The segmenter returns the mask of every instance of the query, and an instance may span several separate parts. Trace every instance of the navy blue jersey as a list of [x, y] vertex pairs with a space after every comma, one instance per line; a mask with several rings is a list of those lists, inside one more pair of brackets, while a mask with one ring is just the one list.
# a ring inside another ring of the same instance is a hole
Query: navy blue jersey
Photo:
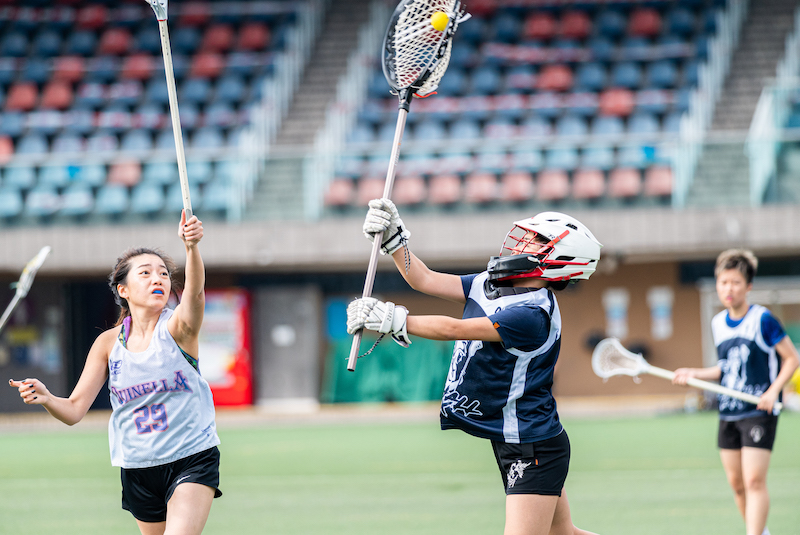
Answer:
[[[722, 372], [720, 383], [726, 387], [760, 397], [775, 380], [780, 370], [781, 361], [774, 346], [785, 337], [785, 331], [779, 322], [764, 306], [752, 305], [744, 317], [738, 320], [732, 320], [726, 311], [719, 312], [712, 320], [712, 332], [718, 355], [718, 362]], [[756, 405], [724, 395], [718, 395], [720, 418], [727, 421], [737, 420], [754, 416], [765, 415], [764, 411], [756, 410]]]
[[502, 342], [471, 341], [460, 340], [456, 342], [443, 396], [441, 411], [441, 429], [457, 428], [476, 436], [506, 443], [526, 443], [549, 439], [559, 434], [562, 430], [552, 392], [554, 369], [560, 350], [561, 318], [555, 297], [549, 289], [509, 288], [500, 296], [490, 300], [484, 290], [488, 273], [461, 277], [466, 299], [463, 318], [489, 317], [500, 335]]

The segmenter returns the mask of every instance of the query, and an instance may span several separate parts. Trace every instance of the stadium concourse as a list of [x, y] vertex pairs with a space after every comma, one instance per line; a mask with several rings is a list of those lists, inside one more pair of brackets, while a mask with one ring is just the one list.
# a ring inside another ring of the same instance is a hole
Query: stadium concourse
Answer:
[[[565, 211], [587, 225], [604, 245], [597, 274], [558, 297], [569, 340], [563, 346], [554, 391], [564, 410], [587, 415], [596, 410], [670, 410], [683, 408], [687, 392], [659, 379], [601, 381], [590, 369], [591, 350], [600, 337], [617, 336], [657, 366], [670, 369], [714, 362], [707, 321], [719, 308], [708, 282], [716, 254], [728, 247], [749, 247], [762, 259], [753, 300], [772, 307], [791, 333], [800, 329], [799, 143], [797, 139], [800, 54], [796, 0], [473, 0], [465, 3], [473, 18], [463, 22], [454, 37], [449, 66], [434, 96], [412, 101], [392, 195], [412, 233], [410, 248], [435, 269], [481, 272], [515, 221], [545, 210]], [[424, 404], [423, 414], [440, 395], [452, 346], [418, 340], [407, 351], [385, 341], [350, 374], [344, 368], [350, 341], [343, 322], [346, 303], [362, 291], [370, 248], [360, 231], [367, 201], [382, 194], [398, 107], [381, 70], [381, 44], [394, 0], [171, 0], [169, 26], [194, 214], [204, 221], [208, 298], [201, 362], [224, 421], [250, 417], [268, 419], [283, 406], [307, 407], [323, 419], [352, 411], [350, 404]], [[0, 279], [3, 285], [15, 281], [26, 262], [45, 244], [53, 247], [31, 290], [0, 336], [0, 368], [12, 377], [38, 376], [62, 396], [72, 390], [93, 339], [116, 320], [116, 309], [104, 281], [119, 252], [129, 245], [161, 246], [178, 259], [173, 226], [182, 203], [158, 30], [151, 8], [142, 0], [0, 0]], [[460, 317], [460, 307], [436, 304], [413, 293], [383, 257], [378, 266], [374, 295], [416, 308]], [[8, 391], [0, 389], [0, 413], [30, 412]], [[0, 290], [0, 300], [10, 301], [14, 290]], [[257, 407], [228, 414], [229, 407]]]

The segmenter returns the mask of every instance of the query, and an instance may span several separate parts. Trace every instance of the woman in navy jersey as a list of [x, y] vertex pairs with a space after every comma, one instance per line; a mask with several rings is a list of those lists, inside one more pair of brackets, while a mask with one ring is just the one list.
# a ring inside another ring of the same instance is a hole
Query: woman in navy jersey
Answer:
[[720, 417], [718, 439], [721, 460], [737, 506], [745, 522], [747, 535], [769, 535], [766, 525], [769, 507], [769, 496], [766, 484], [766, 478], [776, 433], [778, 413], [773, 407], [780, 398], [782, 389], [798, 367], [798, 354], [794, 345], [777, 319], [764, 306], [748, 304], [748, 296], [757, 268], [758, 260], [749, 250], [731, 249], [720, 254], [717, 259], [715, 269], [717, 295], [725, 309], [714, 317], [711, 324], [714, 342], [717, 349], [718, 364], [707, 368], [679, 368], [672, 383], [685, 385], [689, 378], [718, 381], [724, 386], [760, 397], [759, 403], [755, 405], [724, 395], [718, 395]]
[[373, 241], [377, 232], [383, 232], [381, 252], [392, 256], [399, 271], [413, 289], [464, 305], [463, 317], [409, 315], [406, 308], [372, 298], [355, 299], [348, 307], [348, 333], [364, 328], [391, 335], [401, 346], [410, 344], [409, 335], [456, 342], [443, 396], [440, 416], [442, 429], [457, 429], [490, 440], [506, 492], [506, 535], [591, 535], [573, 525], [564, 486], [569, 466], [570, 450], [569, 439], [559, 420], [552, 392], [553, 377], [561, 340], [561, 318], [553, 290], [564, 289], [570, 280], [587, 279], [595, 270], [602, 246], [582, 223], [564, 214], [549, 211], [515, 223], [504, 242], [500, 256], [491, 258], [486, 271], [475, 275], [461, 276], [432, 271], [406, 247], [410, 235], [392, 202], [387, 199], [371, 200], [363, 232]]
[[203, 236], [203, 225], [194, 215], [188, 222], [182, 213], [179, 231], [186, 253], [185, 282], [180, 304], [173, 311], [167, 307], [176, 268], [171, 259], [160, 251], [145, 248], [129, 249], [119, 258], [108, 282], [121, 309], [117, 325], [99, 335], [90, 349], [83, 372], [69, 398], [53, 396], [41, 381], [34, 378], [8, 382], [19, 391], [25, 404], [41, 405], [54, 417], [69, 425], [74, 425], [84, 417], [108, 378], [113, 413], [108, 424], [112, 465], [121, 467], [122, 507], [132, 513], [144, 535], [162, 534], [166, 531], [191, 534], [202, 533], [214, 498], [219, 496], [219, 455], [213, 401], [208, 383], [201, 377], [197, 364], [199, 332], [203, 321], [205, 273], [198, 245]]

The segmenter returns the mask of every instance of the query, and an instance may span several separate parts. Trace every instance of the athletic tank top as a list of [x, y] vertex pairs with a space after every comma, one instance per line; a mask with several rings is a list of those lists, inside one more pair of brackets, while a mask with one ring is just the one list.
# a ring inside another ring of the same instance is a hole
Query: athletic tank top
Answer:
[[187, 359], [168, 330], [168, 320], [174, 311], [164, 308], [157, 323], [148, 348], [141, 352], [130, 352], [118, 338], [109, 356], [109, 385], [112, 414], [109, 423], [109, 440], [112, 465], [124, 468], [145, 468], [169, 463], [203, 451], [221, 443], [216, 432], [213, 398], [209, 385]]

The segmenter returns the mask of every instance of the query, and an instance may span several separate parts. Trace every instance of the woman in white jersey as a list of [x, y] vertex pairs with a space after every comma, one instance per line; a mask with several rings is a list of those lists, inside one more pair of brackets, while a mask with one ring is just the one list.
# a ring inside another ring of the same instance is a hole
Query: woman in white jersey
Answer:
[[163, 534], [168, 527], [170, 532], [192, 534], [202, 532], [214, 498], [219, 496], [219, 455], [213, 401], [208, 383], [200, 376], [197, 366], [199, 332], [203, 321], [205, 272], [198, 245], [203, 236], [203, 225], [194, 215], [188, 222], [182, 213], [179, 231], [186, 253], [185, 282], [180, 304], [173, 311], [167, 307], [176, 267], [171, 259], [160, 251], [145, 248], [129, 249], [119, 258], [108, 282], [122, 311], [117, 325], [99, 335], [93, 344], [78, 383], [68, 399], [55, 396], [36, 378], [8, 382], [15, 387], [26, 404], [41, 405], [56, 418], [71, 426], [83, 419], [107, 378], [113, 411], [108, 425], [112, 465], [121, 467], [122, 507], [132, 513], [143, 535]]
[[766, 484], [766, 478], [775, 437], [778, 417], [774, 405], [780, 398], [782, 389], [798, 367], [798, 354], [794, 345], [777, 319], [763, 306], [749, 304], [747, 299], [757, 268], [757, 259], [749, 250], [731, 249], [720, 254], [717, 259], [715, 269], [717, 295], [725, 309], [712, 319], [712, 333], [718, 356], [718, 364], [707, 368], [679, 368], [672, 383], [685, 385], [689, 378], [720, 381], [721, 385], [761, 397], [756, 405], [723, 395], [718, 396], [720, 417], [718, 439], [721, 460], [737, 506], [745, 522], [747, 535], [769, 535], [766, 525], [769, 507], [769, 496]]
[[410, 316], [405, 308], [371, 298], [356, 299], [348, 306], [348, 333], [364, 328], [391, 335], [400, 345], [410, 345], [409, 334], [431, 339], [456, 341], [443, 396], [440, 419], [442, 429], [457, 429], [490, 440], [507, 496], [505, 535], [592, 535], [573, 526], [564, 484], [569, 470], [570, 442], [560, 422], [552, 392], [553, 376], [561, 341], [561, 318], [553, 290], [563, 289], [572, 279], [587, 279], [595, 270], [601, 246], [585, 225], [566, 215], [549, 211], [515, 223], [505, 240], [499, 257], [491, 258], [487, 270], [477, 275], [460, 276], [432, 271], [406, 248], [409, 234], [390, 199], [372, 200], [363, 230], [370, 240], [383, 231], [382, 253], [391, 254], [400, 273], [414, 290], [465, 305], [462, 319], [440, 316]]

